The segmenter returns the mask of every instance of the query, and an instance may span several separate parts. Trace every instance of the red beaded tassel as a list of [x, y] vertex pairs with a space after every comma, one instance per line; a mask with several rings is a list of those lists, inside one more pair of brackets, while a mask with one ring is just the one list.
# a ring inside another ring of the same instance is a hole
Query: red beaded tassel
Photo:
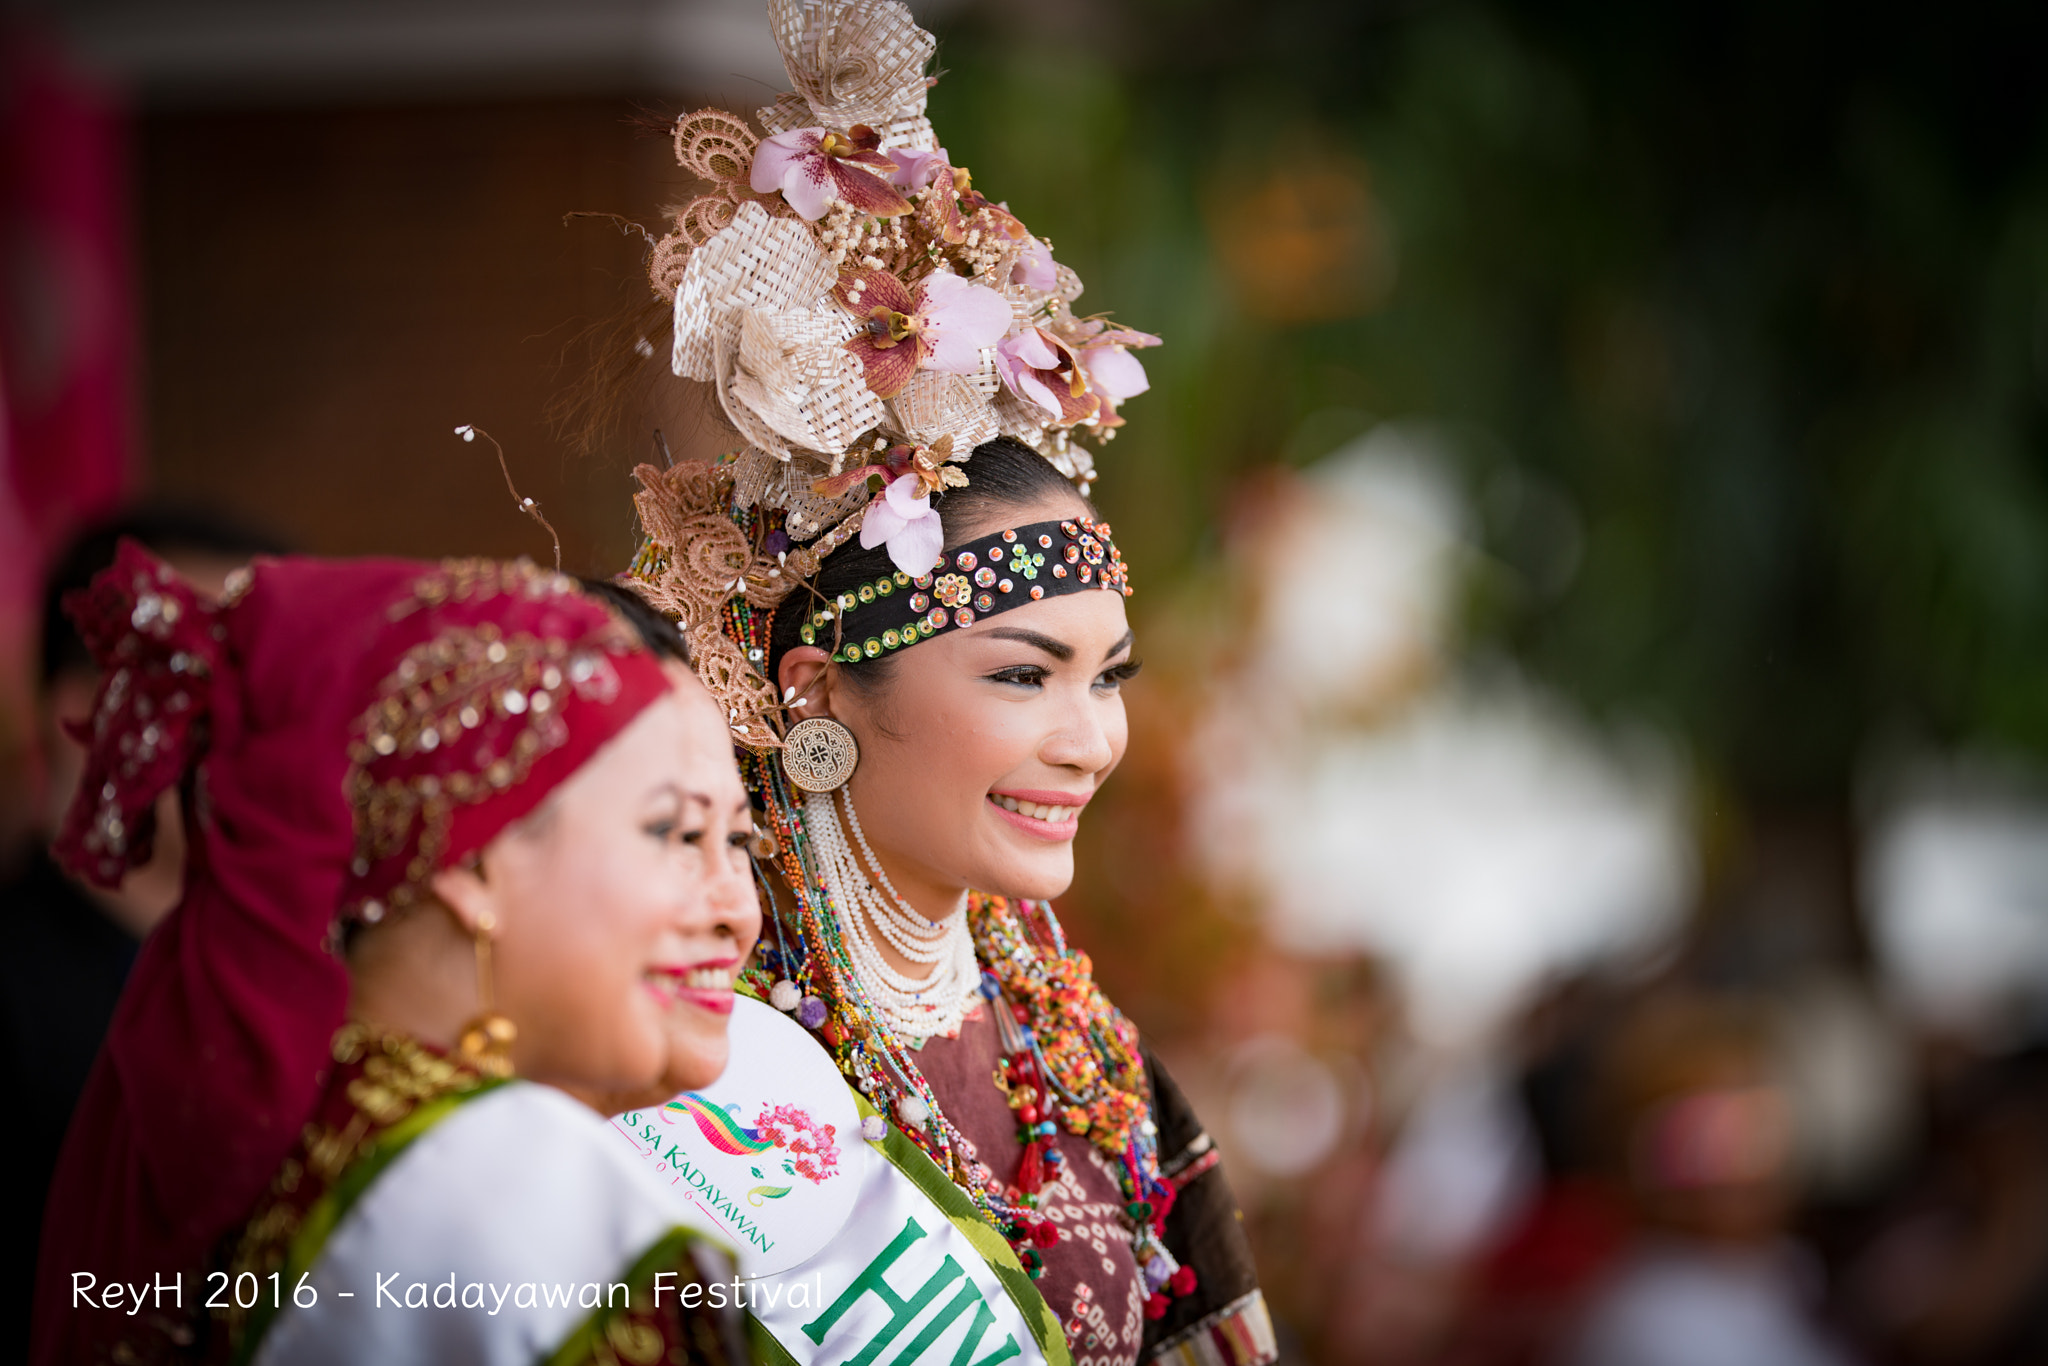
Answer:
[[1044, 1186], [1045, 1174], [1043, 1155], [1047, 1145], [1045, 1141], [1035, 1139], [1026, 1144], [1016, 1177], [1016, 1183], [1020, 1190], [1030, 1194], [1038, 1194]]

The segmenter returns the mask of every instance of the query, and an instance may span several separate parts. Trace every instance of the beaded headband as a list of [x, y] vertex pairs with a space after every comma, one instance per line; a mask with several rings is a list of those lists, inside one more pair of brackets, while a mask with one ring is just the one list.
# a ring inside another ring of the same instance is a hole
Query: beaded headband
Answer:
[[1090, 590], [1112, 591], [1131, 596], [1128, 571], [1106, 525], [1078, 518], [1040, 522], [978, 537], [952, 551], [929, 573], [913, 576], [899, 570], [842, 592], [834, 603], [815, 607], [798, 631], [802, 644], [827, 646], [834, 660], [851, 663], [875, 658], [932, 637], [951, 627], [966, 629], [980, 619], [1041, 599]]

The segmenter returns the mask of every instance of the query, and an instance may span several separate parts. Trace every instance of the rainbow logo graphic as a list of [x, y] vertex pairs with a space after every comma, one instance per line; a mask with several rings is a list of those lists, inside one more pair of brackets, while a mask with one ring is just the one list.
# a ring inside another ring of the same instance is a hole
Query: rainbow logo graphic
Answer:
[[760, 1153], [775, 1146], [775, 1139], [763, 1136], [759, 1130], [741, 1126], [732, 1112], [738, 1109], [737, 1104], [727, 1109], [718, 1107], [696, 1093], [686, 1093], [665, 1105], [664, 1111], [678, 1111], [692, 1118], [705, 1138], [720, 1152], [735, 1156], [747, 1156]]

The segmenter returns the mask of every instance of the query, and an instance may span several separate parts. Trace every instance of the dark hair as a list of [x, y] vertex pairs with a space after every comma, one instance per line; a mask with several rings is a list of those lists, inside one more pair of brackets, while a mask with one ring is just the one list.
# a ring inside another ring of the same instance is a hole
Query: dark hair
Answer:
[[583, 593], [609, 607], [634, 630], [645, 647], [657, 657], [692, 664], [686, 638], [678, 627], [634, 589], [617, 581], [578, 576]]
[[51, 564], [45, 578], [41, 628], [39, 683], [45, 688], [62, 674], [96, 669], [93, 658], [61, 605], [70, 592], [88, 587], [93, 577], [113, 563], [120, 539], [131, 538], [162, 559], [196, 553], [241, 561], [261, 554], [287, 554], [288, 548], [275, 536], [212, 512], [196, 509], [163, 506], [134, 509], [90, 525], [78, 532]]
[[[1009, 512], [1064, 496], [1094, 516], [1093, 507], [1079, 490], [1044, 457], [1010, 436], [998, 436], [976, 447], [965, 464], [970, 484], [932, 494], [932, 505], [943, 517], [949, 553], [1008, 517]], [[821, 598], [827, 600], [893, 570], [886, 546], [864, 549], [854, 540], [828, 555], [813, 584], [819, 598], [800, 590], [784, 600], [771, 625], [768, 676], [773, 683], [783, 655], [800, 644], [799, 630], [809, 607]], [[840, 663], [847, 679], [864, 688], [883, 683], [898, 655], [890, 654], [852, 664]]]

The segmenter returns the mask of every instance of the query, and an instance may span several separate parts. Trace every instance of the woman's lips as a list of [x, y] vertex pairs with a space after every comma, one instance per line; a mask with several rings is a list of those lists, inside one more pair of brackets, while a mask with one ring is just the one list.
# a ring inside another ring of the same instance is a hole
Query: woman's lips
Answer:
[[735, 995], [730, 989], [718, 992], [683, 989], [678, 994], [678, 1000], [717, 1015], [729, 1015], [734, 1011]]
[[736, 958], [685, 966], [665, 966], [649, 969], [643, 980], [648, 989], [664, 1006], [678, 1003], [691, 1005], [717, 1015], [729, 1015], [733, 1012], [735, 996], [733, 986], [738, 965]]
[[991, 792], [986, 799], [999, 817], [1030, 836], [1050, 842], [1064, 842], [1073, 839], [1078, 832], [1079, 814], [1088, 797], [1050, 792]]

